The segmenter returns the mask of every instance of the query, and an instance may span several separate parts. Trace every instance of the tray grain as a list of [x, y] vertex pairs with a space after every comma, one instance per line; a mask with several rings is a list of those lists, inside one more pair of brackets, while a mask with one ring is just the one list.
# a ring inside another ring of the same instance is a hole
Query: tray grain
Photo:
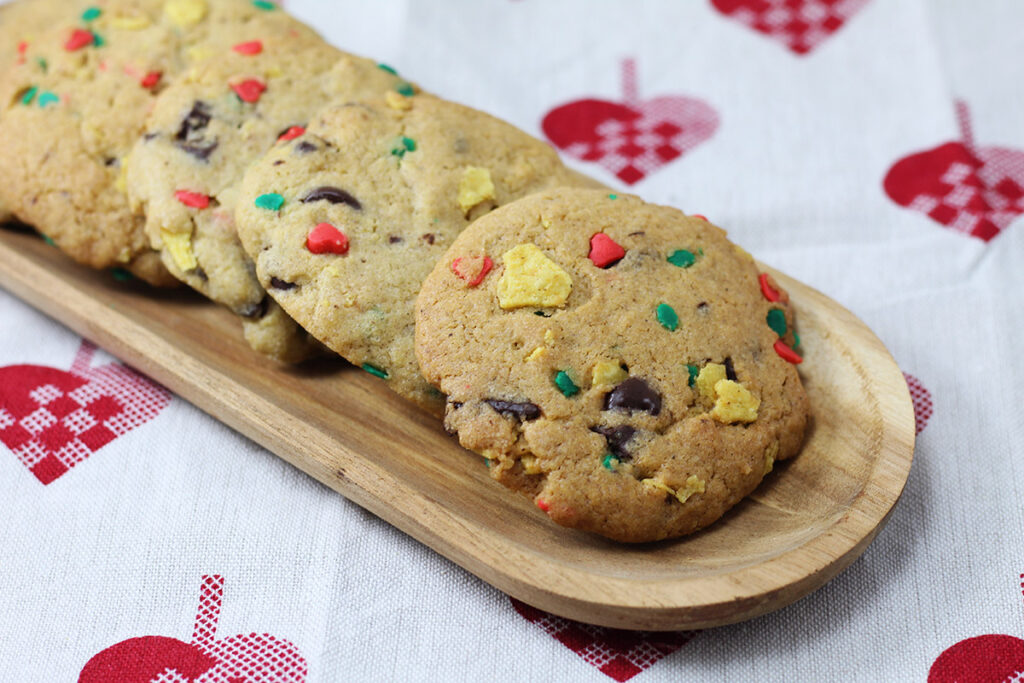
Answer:
[[806, 362], [799, 367], [815, 413], [803, 453], [778, 467], [758, 490], [709, 529], [681, 540], [631, 547], [555, 526], [526, 498], [491, 481], [480, 457], [461, 449], [435, 420], [394, 396], [381, 381], [338, 360], [321, 360], [286, 369], [257, 356], [244, 344], [237, 318], [188, 291], [160, 292], [77, 266], [33, 234], [0, 230], [0, 285], [153, 378], [219, 420], [501, 590], [531, 605], [573, 619], [618, 628], [659, 630], [705, 628], [744, 620], [784, 607], [826, 583], [859, 556], [883, 526], [903, 490], [911, 466], [915, 432], [912, 404], [902, 373], [877, 337], [849, 312], [820, 293], [768, 268], [794, 299]]

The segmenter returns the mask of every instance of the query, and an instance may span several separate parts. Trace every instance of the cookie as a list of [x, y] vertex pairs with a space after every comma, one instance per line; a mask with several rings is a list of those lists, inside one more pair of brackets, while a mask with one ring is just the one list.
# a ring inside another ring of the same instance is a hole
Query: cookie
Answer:
[[91, 267], [125, 266], [144, 279], [160, 285], [173, 282], [145, 237], [141, 217], [133, 215], [123, 191], [122, 161], [142, 131], [143, 121], [157, 94], [190, 63], [256, 35], [278, 33], [314, 36], [313, 32], [269, 3], [246, 0], [95, 0], [91, 2], [64, 1], [60, 18], [26, 45], [22, 60], [9, 68], [0, 85], [2, 112], [0, 119], [0, 170], [2, 199], [19, 218], [37, 227], [73, 258]]
[[419, 374], [413, 347], [413, 301], [424, 278], [458, 235], [474, 218], [530, 192], [565, 184], [593, 183], [566, 169], [550, 146], [482, 112], [422, 94], [409, 97], [393, 91], [384, 98], [329, 107], [313, 118], [305, 135], [279, 144], [247, 172], [236, 212], [239, 234], [256, 267], [260, 282], [292, 317], [324, 344], [358, 366], [386, 380], [392, 389], [438, 415], [443, 411], [443, 398]]
[[248, 165], [268, 151], [279, 138], [289, 139], [301, 134], [315, 110], [336, 97], [344, 101], [410, 88], [407, 82], [373, 62], [347, 55], [322, 41], [282, 36], [263, 37], [250, 34], [251, 39], [235, 44], [190, 70], [159, 95], [145, 129], [127, 161], [126, 186], [131, 204], [146, 216], [145, 230], [151, 245], [159, 251], [166, 267], [177, 278], [241, 316], [249, 343], [257, 350], [285, 361], [297, 361], [310, 350], [306, 334], [287, 316], [272, 310], [277, 307], [257, 281], [252, 263], [239, 242], [233, 221], [238, 188]]
[[589, 190], [562, 189], [522, 199], [481, 218], [458, 237], [424, 283], [416, 304], [416, 350], [424, 376], [448, 396], [445, 424], [463, 446], [485, 456], [494, 479], [531, 496], [553, 521], [631, 543], [682, 536], [709, 525], [754, 489], [775, 463], [799, 451], [808, 417], [808, 402], [794, 364], [794, 313], [781, 289], [764, 277], [774, 300], [761, 291], [757, 265], [715, 226], [672, 208], [647, 204], [636, 197]]

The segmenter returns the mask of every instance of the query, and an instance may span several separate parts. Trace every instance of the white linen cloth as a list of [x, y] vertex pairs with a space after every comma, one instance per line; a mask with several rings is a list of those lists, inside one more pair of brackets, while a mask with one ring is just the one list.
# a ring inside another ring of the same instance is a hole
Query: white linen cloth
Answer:
[[[678, 158], [618, 178], [607, 168], [625, 168], [606, 138], [632, 135], [643, 147], [655, 132], [632, 133], [613, 121], [601, 129], [605, 147], [561, 141], [575, 155], [597, 149], [603, 164], [566, 157], [577, 168], [647, 199], [707, 215], [757, 257], [824, 292], [856, 313], [881, 337], [915, 386], [921, 431], [908, 486], [889, 523], [862, 558], [824, 588], [784, 610], [749, 622], [699, 633], [639, 637], [631, 644], [601, 629], [595, 639], [621, 645], [633, 671], [606, 645], [564, 644], [549, 632], [594, 639], [594, 631], [538, 616], [186, 403], [146, 387], [148, 409], [126, 420], [122, 434], [44, 484], [12, 449], [0, 441], [0, 681], [74, 681], [94, 655], [130, 639], [157, 635], [168, 661], [195, 661], [200, 680], [417, 681], [645, 681], [922, 681], [945, 650], [975, 635], [1002, 634], [948, 655], [951, 668], [933, 670], [936, 681], [954, 680], [955, 661], [990, 681], [1024, 666], [1024, 535], [1024, 217], [1012, 183], [1024, 184], [1024, 8], [1018, 0], [964, 2], [919, 0], [797, 1], [810, 29], [770, 36], [751, 25], [788, 19], [782, 0], [433, 0], [292, 0], [287, 6], [343, 48], [391, 64], [425, 89], [505, 118], [532, 133], [585, 137], [586, 131], [541, 127], [548, 113], [572, 101], [603, 98], [645, 115], [702, 126], [697, 136], [673, 138]], [[98, 383], [112, 358], [84, 347], [79, 337], [0, 289], [0, 368], [27, 364], [67, 370], [70, 384]], [[958, 141], [940, 158], [920, 158], [913, 174], [883, 182], [899, 160]], [[0, 369], [0, 395], [19, 389], [26, 373]], [[845, 21], [833, 34], [818, 29], [831, 13]], [[108, 367], [117, 392], [134, 381]], [[187, 675], [165, 673], [161, 682], [190, 680]]]

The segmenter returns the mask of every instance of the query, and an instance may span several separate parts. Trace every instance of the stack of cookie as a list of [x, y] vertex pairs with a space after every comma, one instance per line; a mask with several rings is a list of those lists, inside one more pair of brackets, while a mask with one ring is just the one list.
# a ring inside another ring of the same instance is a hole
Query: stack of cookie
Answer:
[[389, 67], [341, 52], [267, 0], [24, 0], [0, 10], [0, 30], [16, 50], [3, 56], [0, 176], [1, 203], [79, 262], [98, 268], [122, 267], [158, 287], [181, 281], [237, 314], [252, 348], [287, 363], [330, 350], [386, 381], [400, 395], [440, 417], [464, 446], [484, 456], [495, 479], [527, 494], [557, 523], [632, 542], [680, 536], [710, 524], [756, 487], [775, 462], [798, 452], [809, 409], [797, 375], [793, 313], [783, 292], [707, 221], [613, 193], [566, 167], [548, 145], [493, 117], [421, 92]]

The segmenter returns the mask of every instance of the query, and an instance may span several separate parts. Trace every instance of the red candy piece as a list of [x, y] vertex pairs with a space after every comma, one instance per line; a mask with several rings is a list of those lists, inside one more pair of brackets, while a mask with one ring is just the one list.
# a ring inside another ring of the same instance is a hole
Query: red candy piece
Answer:
[[292, 126], [283, 133], [278, 139], [280, 141], [290, 141], [304, 134], [306, 130], [305, 127], [299, 126]]
[[92, 32], [84, 29], [74, 29], [64, 46], [65, 50], [69, 51], [75, 51], [94, 43], [94, 36]]
[[693, 214], [693, 217], [700, 219], [706, 222], [709, 222], [706, 216], [705, 216], [701, 214]]
[[267, 88], [266, 84], [256, 79], [248, 79], [232, 85], [231, 88], [242, 101], [249, 103], [253, 103], [258, 102], [262, 94]]
[[548, 503], [542, 499], [538, 499], [536, 502], [537, 507], [544, 512], [548, 512], [550, 507]]
[[[478, 257], [471, 257], [472, 264], [467, 267], [460, 267], [460, 263], [464, 260], [462, 257], [456, 258], [452, 263], [452, 271], [460, 278], [466, 281], [469, 287], [477, 287], [484, 279], [493, 266], [492, 260], [488, 257], [484, 256], [481, 263]], [[479, 263], [479, 271], [474, 272], [473, 267]]]
[[588, 257], [598, 268], [607, 268], [615, 264], [625, 256], [625, 250], [605, 233], [598, 233], [593, 235], [590, 241], [590, 250]]
[[209, 207], [210, 201], [210, 197], [206, 195], [199, 193], [183, 190], [175, 191], [175, 198], [181, 203], [192, 208], [205, 209]]
[[765, 295], [765, 298], [774, 303], [783, 297], [771, 286], [771, 276], [766, 272], [762, 272], [758, 277], [758, 281], [761, 285], [761, 293]]
[[793, 349], [788, 346], [780, 339], [774, 343], [774, 349], [779, 356], [788, 362], [794, 364], [799, 364], [803, 362], [803, 358], [796, 353]]
[[250, 56], [260, 54], [263, 49], [263, 45], [261, 41], [256, 40], [252, 41], [236, 44], [232, 49], [237, 53]]
[[20, 41], [17, 47], [18, 56], [19, 55], [17, 64], [25, 64], [25, 55], [29, 46], [28, 41]]
[[162, 77], [162, 72], [158, 71], [150, 71], [140, 80], [140, 84], [143, 88], [148, 89], [154, 88], [160, 81]]
[[328, 253], [339, 254], [346, 254], [349, 249], [349, 241], [346, 235], [329, 223], [320, 223], [308, 234], [306, 244], [307, 248], [311, 253], [318, 254]]

